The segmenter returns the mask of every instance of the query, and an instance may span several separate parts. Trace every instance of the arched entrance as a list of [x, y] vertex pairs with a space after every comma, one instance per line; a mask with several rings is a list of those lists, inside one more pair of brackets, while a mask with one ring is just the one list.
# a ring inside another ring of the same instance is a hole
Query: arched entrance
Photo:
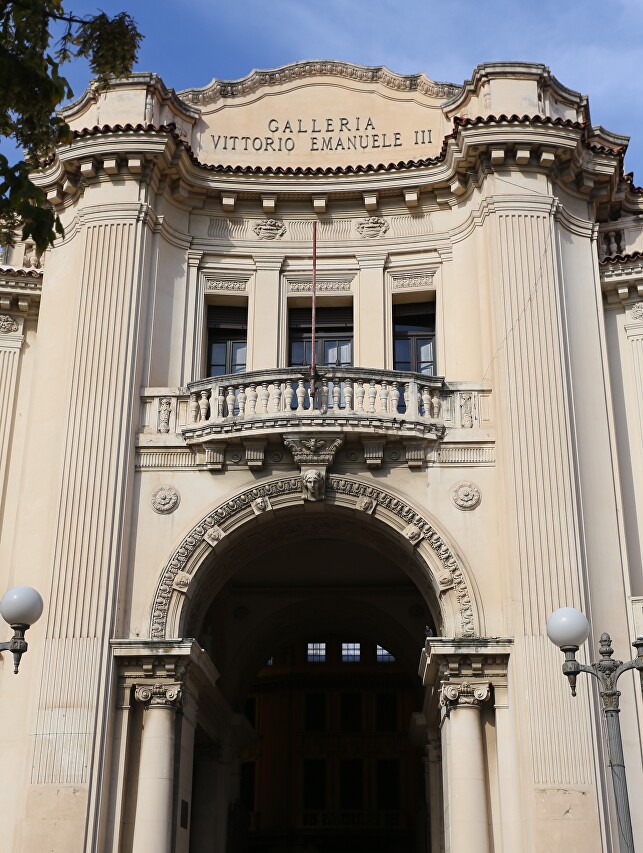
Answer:
[[[422, 711], [423, 689], [416, 670], [427, 627], [436, 632], [431, 611], [403, 566], [414, 561], [413, 552], [396, 554], [394, 546], [368, 524], [344, 510], [328, 507], [313, 515], [299, 507], [261, 526], [248, 544], [231, 547], [226, 557], [237, 569], [213, 599], [197, 634], [221, 675], [218, 685], [235, 712], [243, 713], [253, 728], [253, 740], [239, 757], [238, 790], [231, 791], [228, 838], [233, 850], [260, 853], [395, 851], [426, 851], [428, 838], [422, 746], [411, 743], [409, 729], [413, 714]], [[193, 812], [191, 853], [206, 853], [212, 833], [207, 828], [212, 805], [200, 800]], [[200, 782], [199, 752], [208, 741], [204, 731], [197, 731], [195, 788]]]
[[[438, 724], [440, 706], [445, 707], [434, 665], [443, 671], [439, 658], [425, 659], [425, 634], [449, 637], [444, 665], [451, 668], [448, 715], [472, 696], [477, 707], [488, 698], [488, 691], [471, 692], [471, 681], [488, 680], [480, 609], [465, 566], [445, 533], [403, 496], [356, 478], [330, 474], [312, 492], [301, 476], [267, 480], [216, 505], [185, 535], [162, 570], [150, 614], [150, 640], [115, 642], [115, 654], [122, 659], [121, 684], [140, 702], [126, 723], [143, 736], [122, 766], [132, 798], [123, 804], [123, 834], [134, 837], [122, 849], [142, 853], [153, 831], [158, 849], [174, 853], [336, 851], [343, 849], [439, 853], [443, 835]], [[453, 827], [470, 827], [466, 805], [451, 811]], [[148, 768], [164, 755], [162, 774]], [[482, 778], [476, 796], [484, 804]], [[422, 650], [422, 680], [416, 675]]]

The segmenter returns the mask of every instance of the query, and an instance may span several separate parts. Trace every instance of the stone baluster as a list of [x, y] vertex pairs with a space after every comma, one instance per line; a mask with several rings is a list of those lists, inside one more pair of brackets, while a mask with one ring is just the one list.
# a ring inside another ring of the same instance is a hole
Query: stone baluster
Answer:
[[333, 410], [336, 415], [340, 413], [341, 385], [339, 381], [335, 380], [333, 384], [332, 392], [333, 404]]
[[375, 381], [371, 380], [369, 383], [368, 392], [368, 402], [369, 406], [368, 413], [373, 414], [376, 412], [375, 405], [377, 395], [377, 391]]
[[329, 391], [328, 386], [328, 381], [325, 377], [321, 381], [321, 397], [319, 409], [322, 414], [326, 414], [328, 410], [328, 395]]
[[365, 391], [363, 380], [359, 379], [357, 380], [356, 397], [356, 411], [363, 413], [364, 411], [363, 405], [364, 401]]
[[172, 829], [174, 766], [175, 713], [181, 697], [181, 688], [179, 684], [158, 683], [152, 686], [140, 686], [135, 689], [135, 699], [145, 704], [144, 718], [138, 776], [137, 795], [132, 853], [171, 853]]
[[389, 394], [388, 383], [384, 379], [381, 384], [380, 391], [380, 411], [384, 414], [388, 413]]
[[240, 385], [238, 391], [237, 399], [237, 403], [239, 410], [238, 416], [241, 418], [245, 418], [245, 411], [247, 399], [247, 394], [246, 396], [244, 385]]
[[[296, 391], [297, 403], [297, 411], [301, 412], [305, 410], [305, 403], [306, 395], [305, 380], [299, 378]], [[311, 407], [312, 409], [312, 402]]]
[[399, 386], [398, 382], [391, 383], [390, 396], [390, 410], [393, 415], [397, 414], [398, 410], [399, 401], [400, 393]]
[[347, 378], [345, 381], [344, 393], [345, 405], [345, 411], [350, 413], [353, 409], [353, 381]]
[[235, 401], [235, 390], [233, 386], [228, 386], [226, 399], [227, 413], [227, 417], [232, 417], [234, 413]]
[[423, 385], [420, 388], [420, 394], [422, 402], [422, 410], [421, 414], [426, 418], [429, 418], [431, 415], [431, 398], [429, 386]]
[[196, 392], [191, 392], [189, 399], [189, 411], [190, 423], [197, 423], [199, 416], [199, 409], [198, 396]]
[[272, 386], [273, 390], [272, 397], [272, 407], [274, 412], [277, 413], [281, 411], [281, 401], [282, 395], [281, 386], [278, 381], [275, 381]]
[[208, 420], [209, 414], [209, 390], [201, 390], [199, 399], [198, 403], [200, 414], [200, 419], [204, 422]]
[[261, 390], [259, 393], [259, 397], [261, 405], [261, 413], [266, 414], [268, 411], [268, 405], [270, 396], [267, 382], [263, 382], [261, 385]]
[[410, 383], [405, 383], [404, 388], [404, 401], [406, 413], [408, 415], [410, 411], [411, 394], [411, 390]]
[[440, 419], [442, 415], [442, 403], [438, 389], [434, 389], [431, 399], [430, 404], [430, 414], [431, 418], [436, 419]]
[[223, 418], [225, 414], [225, 389], [223, 385], [219, 385], [217, 392], [217, 415], [219, 419]]
[[247, 393], [247, 403], [248, 417], [254, 417], [256, 413], [256, 407], [258, 398], [258, 394], [256, 388], [256, 383], [250, 383]]
[[294, 382], [290, 380], [285, 381], [284, 396], [284, 408], [286, 412], [290, 412], [292, 409], [292, 402], [294, 394]]
[[616, 236], [616, 232], [613, 230], [608, 232], [609, 248], [609, 254], [612, 256], [618, 254], [618, 246]]

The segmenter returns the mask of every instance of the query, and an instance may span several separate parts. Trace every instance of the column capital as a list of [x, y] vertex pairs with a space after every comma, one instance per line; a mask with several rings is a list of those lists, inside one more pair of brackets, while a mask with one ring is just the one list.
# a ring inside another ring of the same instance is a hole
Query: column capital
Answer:
[[442, 684], [440, 692], [440, 705], [444, 708], [447, 715], [454, 709], [458, 707], [473, 707], [478, 708], [490, 698], [491, 690], [491, 686], [489, 682], [472, 681], [464, 681], [459, 683], [447, 682]]
[[158, 683], [151, 685], [140, 685], [135, 687], [134, 695], [136, 700], [145, 704], [147, 709], [154, 708], [163, 708], [176, 710], [181, 705], [182, 697], [182, 685], [177, 683]]

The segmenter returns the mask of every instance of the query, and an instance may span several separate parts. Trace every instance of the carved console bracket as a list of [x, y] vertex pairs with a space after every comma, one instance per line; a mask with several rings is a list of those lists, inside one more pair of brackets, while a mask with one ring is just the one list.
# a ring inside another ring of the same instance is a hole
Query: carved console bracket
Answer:
[[284, 437], [284, 444], [291, 452], [295, 463], [299, 465], [303, 475], [306, 470], [313, 469], [321, 470], [325, 474], [327, 467], [332, 464], [336, 453], [343, 443], [343, 435], [336, 433], [313, 434], [307, 433], [296, 433]]

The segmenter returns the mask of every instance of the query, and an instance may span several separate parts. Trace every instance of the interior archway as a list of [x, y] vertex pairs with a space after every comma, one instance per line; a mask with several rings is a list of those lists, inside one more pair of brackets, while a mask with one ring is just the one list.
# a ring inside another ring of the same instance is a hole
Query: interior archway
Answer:
[[[421, 753], [408, 737], [412, 714], [421, 711], [423, 694], [417, 668], [426, 630], [436, 634], [439, 609], [426, 587], [418, 588], [418, 555], [412, 547], [404, 547], [366, 515], [320, 504], [313, 508], [298, 506], [263, 519], [242, 537], [232, 538], [200, 571], [200, 584], [192, 594], [188, 628], [210, 655], [221, 677], [216, 684], [235, 713], [246, 716], [254, 729], [254, 741], [238, 753], [229, 792], [228, 849], [258, 853], [369, 851], [427, 851], [427, 814]], [[191, 853], [207, 851], [207, 803], [195, 792]], [[204, 730], [197, 731], [198, 753], [218, 748]], [[309, 658], [310, 643], [323, 644], [324, 660]]]

